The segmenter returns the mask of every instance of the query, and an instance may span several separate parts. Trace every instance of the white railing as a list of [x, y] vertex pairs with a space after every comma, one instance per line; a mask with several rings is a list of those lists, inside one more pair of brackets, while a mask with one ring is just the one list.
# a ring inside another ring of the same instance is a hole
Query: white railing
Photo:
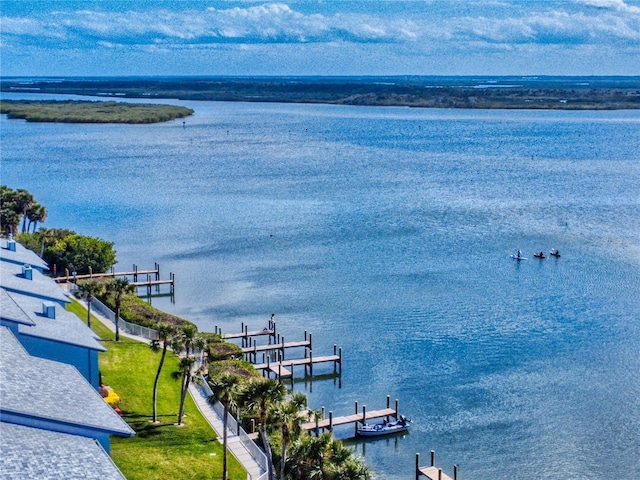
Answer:
[[[262, 474], [257, 478], [251, 480], [265, 480], [268, 476], [268, 463], [266, 455], [260, 447], [253, 441], [230, 413], [228, 413], [227, 420], [227, 430], [232, 434], [237, 435], [241, 442], [245, 448], [258, 464], [266, 473]], [[212, 397], [213, 391], [201, 375], [199, 385], [204, 392], [207, 398]], [[224, 420], [224, 406], [219, 402], [215, 402], [212, 406], [220, 418]]]
[[[124, 331], [130, 334], [142, 337], [150, 340], [154, 340], [158, 339], [158, 334], [157, 330], [151, 328], [138, 325], [128, 322], [120, 318], [119, 322], [119, 326]], [[108, 319], [115, 325], [115, 313], [96, 298], [94, 298], [91, 303], [93, 309], [100, 313]]]
[[[250, 480], [266, 480], [268, 477], [268, 463], [266, 455], [262, 450], [248, 435], [231, 414], [227, 415], [227, 429], [232, 435], [237, 435], [244, 447], [264, 471], [264, 473], [254, 479], [249, 473]], [[127, 322], [120, 318], [119, 325], [128, 333], [148, 339], [154, 340], [158, 338], [157, 330]], [[115, 324], [115, 313], [105, 305], [94, 297], [92, 301], [92, 306], [95, 311], [99, 312], [110, 321]], [[204, 378], [200, 374], [198, 385], [204, 392], [207, 398], [214, 394]], [[222, 420], [224, 416], [224, 406], [219, 402], [215, 402], [212, 406]], [[202, 366], [202, 352], [197, 352], [198, 365]]]

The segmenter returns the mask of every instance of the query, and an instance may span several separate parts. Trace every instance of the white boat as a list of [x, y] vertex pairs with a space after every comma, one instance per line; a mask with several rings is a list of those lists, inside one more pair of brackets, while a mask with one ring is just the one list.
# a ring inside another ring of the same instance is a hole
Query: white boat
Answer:
[[371, 425], [367, 424], [358, 425], [357, 432], [358, 436], [365, 436], [369, 437], [374, 436], [379, 436], [391, 434], [399, 432], [403, 432], [408, 430], [410, 426], [411, 420], [401, 415], [397, 421], [386, 422]]
[[514, 254], [510, 255], [510, 257], [516, 261], [527, 260], [527, 257], [524, 257], [520, 255]]

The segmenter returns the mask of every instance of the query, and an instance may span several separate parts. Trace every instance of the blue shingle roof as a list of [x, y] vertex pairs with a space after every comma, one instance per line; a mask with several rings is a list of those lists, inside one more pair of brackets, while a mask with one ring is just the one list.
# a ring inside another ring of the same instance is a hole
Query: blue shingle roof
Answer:
[[15, 251], [9, 250], [8, 245], [13, 240], [4, 239], [0, 239], [0, 260], [7, 262], [11, 262], [20, 265], [25, 264], [29, 264], [37, 268], [44, 270], [48, 270], [48, 266], [46, 262], [39, 257], [36, 253], [26, 248], [17, 242], [14, 243], [15, 247]]
[[30, 280], [23, 276], [23, 265], [20, 265], [8, 262], [0, 262], [0, 286], [11, 292], [15, 292], [61, 303], [69, 303], [69, 299], [65, 293], [51, 278], [47, 277], [37, 270], [33, 269], [31, 273], [32, 279]]
[[45, 317], [42, 313], [43, 309], [43, 300], [14, 292], [6, 293], [28, 316], [31, 321], [31, 325], [20, 325], [19, 330], [20, 334], [43, 338], [61, 343], [79, 346], [98, 351], [107, 351], [97, 339], [98, 337], [92, 330], [73, 313], [66, 310], [60, 305], [52, 305], [55, 311], [55, 319]]
[[2, 422], [0, 426], [0, 470], [2, 478], [14, 480], [21, 479], [57, 480], [62, 479], [111, 480], [125, 480], [125, 478], [101, 446], [93, 439]]
[[0, 335], [0, 412], [5, 420], [8, 416], [35, 419], [51, 425], [54, 431], [56, 425], [73, 425], [83, 428], [124, 436], [133, 436], [135, 432], [113, 410], [75, 368], [67, 364], [30, 356], [7, 327], [1, 327]]
[[0, 319], [26, 325], [36, 325], [29, 317], [25, 311], [21, 309], [19, 305], [17, 305], [13, 298], [2, 288], [0, 288]]

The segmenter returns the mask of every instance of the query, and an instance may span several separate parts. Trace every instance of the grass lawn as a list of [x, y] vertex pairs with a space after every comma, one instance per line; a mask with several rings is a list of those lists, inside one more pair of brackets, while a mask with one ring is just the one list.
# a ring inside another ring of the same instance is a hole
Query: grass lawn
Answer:
[[[171, 373], [178, 370], [178, 359], [169, 351], [167, 355], [160, 380], [157, 403], [159, 424], [150, 423], [152, 416], [152, 396], [153, 384], [161, 353], [152, 351], [147, 344], [121, 337], [120, 342], [115, 342], [113, 333], [98, 320], [92, 318], [91, 326], [101, 339], [108, 352], [101, 353], [99, 364], [103, 383], [110, 386], [121, 397], [120, 406], [124, 420], [137, 432], [133, 438], [111, 437], [111, 456], [118, 467], [129, 480], [168, 479], [209, 479], [222, 478], [222, 445], [217, 441], [215, 432], [200, 413], [189, 395], [185, 405], [184, 426], [176, 426], [180, 394], [180, 382], [171, 378]], [[235, 480], [245, 480], [247, 476], [245, 471], [230, 453], [229, 457], [229, 478]], [[74, 301], [67, 309], [74, 312], [86, 323], [87, 313], [83, 306]]]

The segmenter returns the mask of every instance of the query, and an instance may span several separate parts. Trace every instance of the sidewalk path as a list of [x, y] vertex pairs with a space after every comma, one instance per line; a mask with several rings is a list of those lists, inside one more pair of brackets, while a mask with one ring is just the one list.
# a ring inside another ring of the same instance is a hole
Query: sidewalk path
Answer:
[[[265, 474], [265, 471], [249, 452], [236, 433], [228, 429], [228, 449], [246, 470], [248, 480], [258, 480], [261, 476]], [[203, 390], [192, 382], [188, 390], [199, 410], [217, 434], [218, 440], [221, 444], [223, 440], [223, 424], [222, 419], [209, 403]], [[96, 310], [92, 309], [90, 313], [108, 328], [115, 333], [115, 324], [109, 319]], [[127, 333], [121, 329], [119, 335], [145, 343], [151, 343], [148, 339]], [[88, 303], [83, 299], [75, 299], [86, 309]]]

